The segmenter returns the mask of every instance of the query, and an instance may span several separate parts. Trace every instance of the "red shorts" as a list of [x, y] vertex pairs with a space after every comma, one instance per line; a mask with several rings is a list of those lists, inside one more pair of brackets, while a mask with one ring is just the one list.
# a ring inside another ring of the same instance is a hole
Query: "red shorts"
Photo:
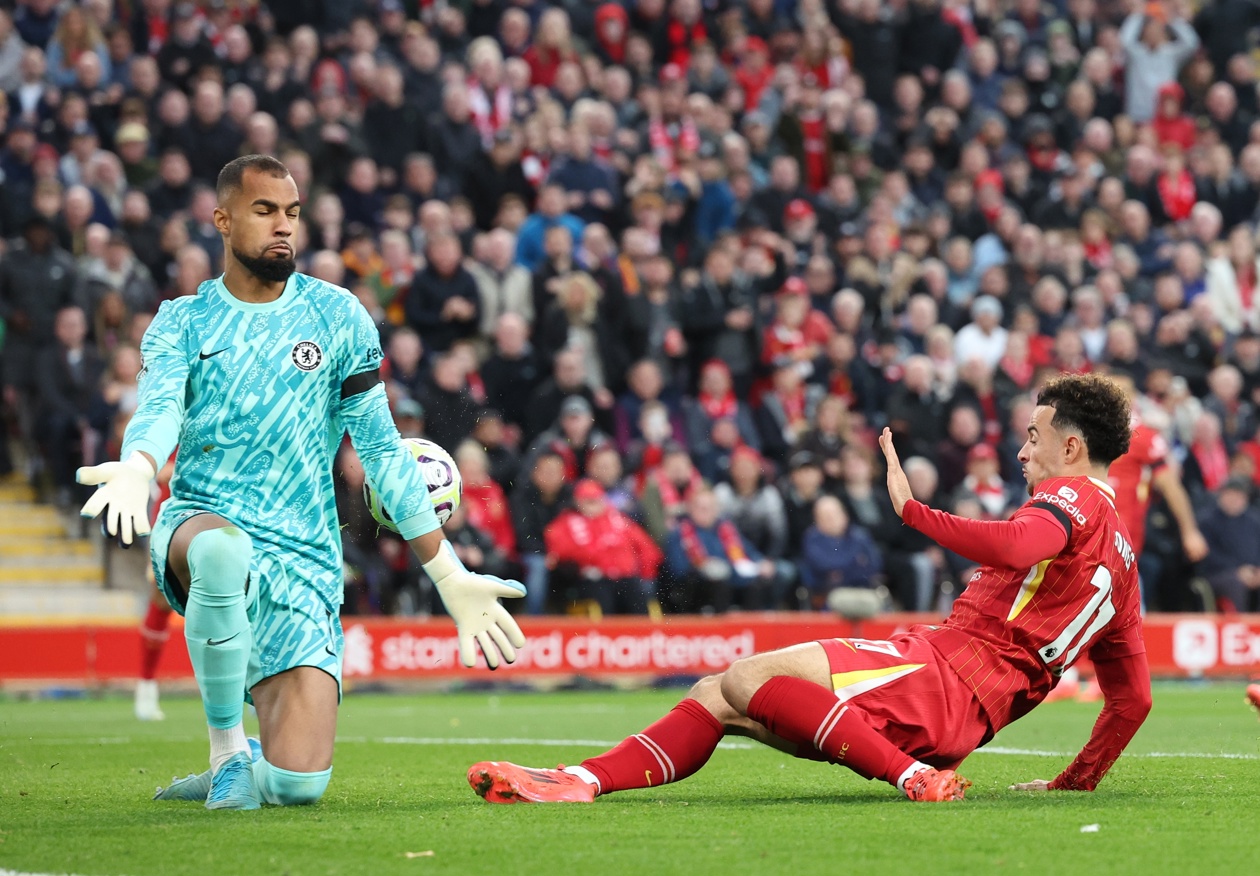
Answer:
[[923, 637], [910, 631], [883, 641], [838, 638], [818, 641], [828, 655], [832, 686], [838, 698], [865, 717], [870, 726], [910, 756], [938, 768], [954, 768], [993, 736], [978, 700], [953, 669]]

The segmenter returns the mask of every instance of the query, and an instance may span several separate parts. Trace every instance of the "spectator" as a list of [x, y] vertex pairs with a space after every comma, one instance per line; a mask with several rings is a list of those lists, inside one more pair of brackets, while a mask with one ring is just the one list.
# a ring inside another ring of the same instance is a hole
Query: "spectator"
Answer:
[[571, 496], [571, 485], [565, 481], [565, 461], [559, 454], [546, 450], [537, 455], [526, 469], [529, 475], [516, 486], [511, 498], [512, 519], [516, 528], [517, 544], [525, 570], [527, 593], [525, 600], [525, 611], [532, 615], [542, 614], [548, 607], [549, 587], [549, 571], [546, 559], [545, 531], [567, 505]]
[[1199, 516], [1199, 527], [1206, 537], [1209, 548], [1206, 558], [1199, 563], [1198, 568], [1207, 578], [1216, 597], [1218, 610], [1230, 612], [1248, 612], [1260, 609], [1260, 543], [1254, 535], [1260, 530], [1260, 513], [1251, 505], [1251, 486], [1245, 478], [1232, 477], [1222, 482], [1216, 493], [1214, 503]]
[[125, 236], [120, 232], [111, 235], [102, 259], [90, 259], [85, 268], [77, 277], [74, 300], [87, 314], [95, 313], [99, 302], [107, 292], [116, 291], [121, 295], [123, 303], [129, 311], [155, 311], [158, 301], [156, 285], [147, 268], [135, 256]]
[[93, 464], [95, 459], [84, 452], [94, 437], [90, 432], [88, 417], [96, 402], [105, 366], [96, 351], [86, 343], [88, 324], [83, 310], [72, 304], [57, 311], [53, 329], [54, 343], [39, 352], [34, 363], [33, 380], [39, 425], [37, 432], [58, 507], [65, 509], [73, 504], [74, 498], [76, 458], [83, 464]]
[[25, 387], [35, 373], [33, 366], [37, 355], [54, 342], [54, 325], [59, 311], [72, 302], [77, 273], [72, 257], [57, 245], [51, 222], [37, 215], [26, 221], [21, 239], [0, 260], [0, 317], [6, 325], [6, 336], [3, 353], [5, 387]]
[[429, 348], [437, 352], [446, 351], [455, 340], [470, 337], [476, 333], [480, 317], [480, 297], [474, 277], [460, 264], [463, 254], [459, 239], [451, 233], [441, 233], [429, 240], [426, 250], [427, 266], [414, 277], [405, 305], [407, 323], [424, 337]]
[[1224, 330], [1236, 335], [1245, 328], [1260, 330], [1260, 295], [1256, 294], [1260, 267], [1252, 232], [1246, 225], [1239, 225], [1229, 233], [1227, 251], [1206, 263], [1206, 292], [1216, 318]]
[[465, 191], [473, 205], [478, 229], [489, 230], [496, 226], [495, 220], [506, 196], [513, 195], [528, 205], [533, 203], [535, 196], [535, 187], [526, 176], [522, 163], [522, 155], [519, 137], [511, 128], [503, 128], [494, 132], [492, 147], [479, 155], [467, 180]]
[[469, 389], [466, 363], [457, 353], [449, 351], [435, 357], [430, 379], [426, 381], [416, 400], [422, 404], [427, 415], [426, 422], [428, 430], [427, 437], [444, 447], [457, 447], [461, 441], [470, 435], [475, 424], [478, 406]]
[[597, 447], [609, 442], [609, 437], [595, 427], [595, 421], [590, 403], [583, 396], [575, 395], [565, 399], [561, 405], [557, 419], [551, 428], [543, 432], [534, 439], [527, 460], [540, 453], [547, 452], [558, 454], [565, 461], [565, 480], [572, 483], [579, 479], [586, 470], [590, 453]]
[[[1199, 37], [1184, 16], [1185, 6], [1181, 0], [1172, 3], [1150, 2], [1142, 12], [1133, 11], [1125, 20], [1118, 34], [1126, 57], [1125, 78], [1126, 85], [1125, 112], [1136, 122], [1147, 122], [1155, 115], [1157, 94], [1162, 86], [1175, 81], [1181, 68], [1199, 47]], [[1170, 29], [1174, 38], [1168, 38]]]
[[461, 562], [470, 570], [480, 574], [502, 577], [513, 574], [512, 567], [504, 550], [487, 531], [473, 521], [474, 508], [465, 503], [455, 506], [443, 527], [444, 535], [451, 544], [454, 552]]
[[881, 557], [870, 536], [860, 525], [853, 524], [839, 499], [824, 495], [814, 504], [814, 524], [804, 534], [798, 566], [803, 584], [809, 594], [809, 603], [815, 610], [825, 607], [827, 594], [840, 587], [870, 589], [878, 585], [882, 564]]
[[516, 261], [532, 272], [538, 270], [545, 258], [544, 241], [548, 229], [558, 225], [565, 227], [570, 231], [570, 241], [581, 239], [585, 223], [566, 210], [567, 200], [563, 186], [549, 183], [541, 187], [539, 191], [536, 211], [530, 215], [518, 233]]
[[578, 599], [595, 601], [605, 614], [647, 614], [649, 598], [654, 596], [654, 580], [663, 557], [661, 551], [640, 526], [608, 504], [602, 487], [592, 480], [583, 478], [574, 488], [575, 509], [564, 511], [546, 527], [544, 539], [546, 546], [548, 567], [553, 570], [563, 566], [570, 567], [577, 575], [576, 595]]
[[736, 603], [743, 609], [761, 610], [777, 608], [779, 601], [773, 587], [776, 577], [775, 563], [762, 557], [730, 519], [720, 516], [718, 499], [710, 489], [700, 489], [693, 492], [686, 504], [687, 511], [669, 535], [665, 555], [671, 586], [667, 601], [673, 610], [706, 614], [723, 613]]
[[980, 358], [993, 368], [1001, 361], [1006, 349], [1007, 331], [1001, 325], [1003, 310], [1001, 303], [993, 296], [981, 295], [974, 300], [971, 306], [972, 322], [960, 329], [955, 337], [955, 356], [958, 361], [965, 361], [972, 358]]
[[474, 441], [465, 441], [457, 448], [454, 456], [463, 482], [463, 499], [462, 506], [467, 512], [467, 522], [473, 528], [487, 535], [504, 559], [514, 558], [517, 552], [516, 538], [508, 501], [502, 487], [491, 477], [489, 457], [484, 449]]

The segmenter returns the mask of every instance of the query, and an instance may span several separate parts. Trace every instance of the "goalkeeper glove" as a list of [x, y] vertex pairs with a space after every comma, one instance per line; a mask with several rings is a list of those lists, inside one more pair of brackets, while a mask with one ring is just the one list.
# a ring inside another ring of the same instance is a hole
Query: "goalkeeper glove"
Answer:
[[150, 532], [148, 508], [150, 485], [156, 474], [152, 465], [144, 455], [137, 451], [132, 453], [126, 461], [117, 461], [78, 469], [76, 475], [78, 483], [98, 486], [97, 490], [81, 509], [81, 515], [87, 518], [94, 518], [103, 513], [102, 528], [109, 537], [117, 536], [122, 547], [130, 547], [135, 537], [146, 535]]
[[479, 645], [491, 670], [500, 665], [500, 654], [506, 663], [513, 663], [517, 657], [515, 648], [524, 647], [526, 640], [515, 620], [497, 599], [501, 598], [518, 598], [525, 595], [525, 586], [516, 581], [469, 572], [456, 555], [450, 542], [443, 539], [436, 556], [422, 566], [438, 591], [447, 612], [457, 625], [460, 660], [465, 667], [473, 667], [476, 659], [475, 643]]

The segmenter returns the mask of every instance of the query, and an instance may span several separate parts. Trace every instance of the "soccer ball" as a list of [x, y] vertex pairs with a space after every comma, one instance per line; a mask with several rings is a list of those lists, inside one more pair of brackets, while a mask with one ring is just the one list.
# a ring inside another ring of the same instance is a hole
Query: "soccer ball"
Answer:
[[[443, 447], [429, 440], [416, 438], [406, 438], [401, 442], [421, 466], [438, 522], [443, 526], [462, 500], [462, 477], [452, 457]], [[397, 526], [383, 506], [377, 493], [365, 479], [363, 488], [364, 498], [371, 515], [380, 525], [397, 533]]]

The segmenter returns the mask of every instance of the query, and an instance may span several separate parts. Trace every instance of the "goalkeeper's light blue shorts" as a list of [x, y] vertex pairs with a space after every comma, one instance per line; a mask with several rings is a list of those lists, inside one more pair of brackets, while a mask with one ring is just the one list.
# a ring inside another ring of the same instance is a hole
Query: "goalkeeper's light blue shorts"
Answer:
[[[245, 698], [252, 687], [267, 678], [300, 666], [311, 666], [324, 671], [334, 678], [341, 696], [344, 639], [339, 614], [319, 595], [341, 585], [341, 580], [333, 581], [332, 572], [290, 552], [280, 553], [262, 541], [254, 540], [247, 595], [248, 601], [247, 613], [253, 636], [253, 647], [247, 672]], [[170, 499], [163, 503], [150, 538], [150, 557], [157, 585], [173, 609], [183, 617], [186, 610], [186, 597], [170, 572], [167, 556], [173, 534], [184, 522], [202, 513], [218, 513]]]

